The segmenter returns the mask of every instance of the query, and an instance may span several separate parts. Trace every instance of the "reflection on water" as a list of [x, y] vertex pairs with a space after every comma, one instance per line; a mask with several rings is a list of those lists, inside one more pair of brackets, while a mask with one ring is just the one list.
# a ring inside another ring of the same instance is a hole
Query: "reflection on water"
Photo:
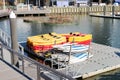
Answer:
[[[120, 29], [120, 20], [118, 19], [98, 18], [94, 17], [90, 17], [87, 15], [82, 15], [78, 16], [78, 15], [73, 16], [72, 14], [73, 19], [71, 23], [60, 24], [56, 24], [40, 23], [35, 22], [29, 23], [23, 22], [23, 19], [22, 18], [18, 18], [17, 21], [17, 30], [18, 34], [17, 32], [19, 42], [22, 41], [26, 41], [27, 37], [30, 36], [52, 32], [61, 33], [77, 32], [86, 33], [91, 33], [93, 36], [93, 42], [94, 42], [107, 45], [118, 48], [120, 48], [120, 31], [119, 33]], [[0, 20], [0, 28], [2, 29], [9, 34], [10, 33], [9, 28], [10, 27], [9, 24], [9, 20], [7, 19], [3, 20]], [[93, 79], [100, 80], [110, 80], [106, 78], [108, 77], [103, 75], [101, 78], [99, 75], [95, 76], [85, 80], [95, 80]], [[114, 73], [114, 71], [110, 72], [111, 75], [116, 76], [115, 74], [119, 75], [120, 70], [117, 69]], [[117, 78], [115, 79], [109, 79], [112, 80], [118, 80]], [[97, 77], [99, 76], [99, 78]]]
[[102, 44], [110, 45], [111, 46], [110, 40], [111, 38], [111, 34], [113, 26], [112, 27], [113, 21], [109, 19], [101, 19], [103, 20], [99, 19], [100, 20], [96, 19], [96, 21], [100, 24], [96, 24], [95, 21], [93, 21], [93, 19], [95, 20], [95, 18], [94, 18], [90, 21], [92, 21], [91, 23], [94, 23], [92, 24], [93, 30], [92, 32], [93, 36], [97, 36], [98, 37], [93, 37], [93, 40], [96, 42], [98, 42]]

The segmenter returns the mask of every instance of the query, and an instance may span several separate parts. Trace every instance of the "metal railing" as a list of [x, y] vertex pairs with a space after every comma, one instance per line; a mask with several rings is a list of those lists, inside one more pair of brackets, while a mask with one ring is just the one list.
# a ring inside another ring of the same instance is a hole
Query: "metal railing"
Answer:
[[[57, 78], [57, 80], [76, 80], [74, 79], [73, 78], [69, 76], [59, 72], [53, 69], [51, 69], [51, 68], [36, 61], [18, 52], [16, 52], [10, 48], [6, 46], [1, 43], [0, 44], [0, 54], [1, 52], [0, 56], [3, 60], [7, 60], [4, 58], [4, 55], [8, 55], [8, 53], [5, 53], [6, 50], [9, 51], [10, 56], [12, 54], [13, 54], [17, 56], [18, 56], [19, 60], [19, 62], [22, 64], [20, 64], [18, 69], [20, 70], [25, 74], [31, 77], [36, 80], [41, 80], [41, 76], [39, 75], [43, 75], [41, 74], [46, 73], [48, 75], [56, 76]], [[54, 78], [53, 76], [52, 78]]]
[[[5, 32], [0, 29], [0, 58], [12, 65], [11, 61], [12, 55], [14, 55], [18, 57], [19, 67], [18, 69], [24, 74], [29, 76], [30, 77], [34, 80], [39, 80], [43, 79], [41, 80], [52, 78], [54, 80], [54, 79], [57, 80], [76, 80], [72, 78], [72, 77], [57, 71], [56, 70], [51, 68], [47, 66], [42, 64], [39, 62], [28, 57], [24, 55], [23, 48], [23, 47], [19, 45], [21, 51], [17, 52], [12, 49], [11, 50], [11, 46], [10, 43], [11, 45], [11, 40], [10, 36], [5, 33]], [[46, 76], [49, 75], [51, 76]]]
[[1, 29], [0, 30], [0, 41], [2, 42], [9, 47], [11, 47], [11, 40], [10, 36]]

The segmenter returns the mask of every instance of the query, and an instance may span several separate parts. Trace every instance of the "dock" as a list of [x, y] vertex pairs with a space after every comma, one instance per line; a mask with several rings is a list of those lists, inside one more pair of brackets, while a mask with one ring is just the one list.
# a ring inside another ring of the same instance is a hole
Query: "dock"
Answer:
[[33, 16], [37, 15], [38, 16], [48, 14], [50, 13], [50, 10], [48, 9], [45, 9], [41, 10], [19, 10], [15, 11], [15, 14], [18, 16]]
[[[44, 15], [45, 17], [45, 15], [50, 13], [50, 10], [48, 9], [44, 9], [42, 10], [14, 10], [15, 13], [17, 17], [20, 16], [18, 17], [23, 16], [25, 17], [26, 16], [39, 16]], [[4, 17], [2, 18], [7, 17], [8, 17], [10, 12], [10, 10], [9, 12], [6, 8], [6, 10], [0, 10], [0, 18]]]
[[[90, 53], [93, 54], [93, 57], [92, 57], [87, 60], [82, 62], [69, 65], [65, 68], [60, 69], [56, 70], [65, 74], [73, 77], [74, 78], [78, 78], [82, 79], [97, 75], [98, 74], [113, 70], [119, 68], [120, 68], [120, 49], [117, 49], [112, 47], [99, 44], [93, 43], [92, 42], [90, 49]], [[46, 72], [43, 74], [46, 75], [46, 76], [50, 74]], [[52, 80], [53, 78], [52, 76], [48, 76], [51, 77]]]
[[[94, 43], [92, 41], [90, 48], [90, 54], [94, 56], [90, 58], [89, 58], [86, 60], [82, 62], [71, 64], [67, 66], [64, 68], [57, 69], [57, 71], [70, 76], [74, 78], [78, 78], [82, 79], [97, 75], [98, 74], [102, 73], [116, 69], [120, 68], [120, 49], [115, 48], [108, 46], [100, 44]], [[43, 76], [47, 77], [52, 80], [56, 80], [56, 77], [58, 76], [53, 75], [50, 73], [46, 71], [44, 72], [43, 70], [42, 76], [45, 75]]]
[[91, 13], [93, 14], [88, 14], [92, 17], [96, 17], [107, 18], [116, 19], [120, 19], [120, 16], [112, 15], [108, 14], [104, 15], [103, 14]]

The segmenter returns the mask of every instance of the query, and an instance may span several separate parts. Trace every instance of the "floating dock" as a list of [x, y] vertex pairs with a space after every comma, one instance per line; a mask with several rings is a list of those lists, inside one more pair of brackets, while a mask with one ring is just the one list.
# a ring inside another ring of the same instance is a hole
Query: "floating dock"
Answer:
[[109, 15], [105, 14], [107, 15], [99, 14], [93, 13], [88, 15], [91, 15], [89, 16], [96, 17], [107, 18], [116, 19], [120, 19], [120, 16], [114, 15], [107, 14]]
[[[120, 68], [120, 50], [112, 47], [99, 44], [93, 43], [92, 42], [90, 49], [90, 53], [93, 54], [93, 57], [92, 57], [85, 61], [78, 63], [68, 65], [66, 68], [63, 68], [56, 70], [70, 76], [72, 76], [74, 78], [78, 78], [82, 79], [90, 77], [104, 72], [110, 71], [115, 69]], [[48, 75], [50, 74], [46, 72], [43, 73], [43, 74], [49, 77], [54, 80], [57, 80], [52, 78], [54, 77]]]
[[[103, 45], [94, 43], [91, 43], [90, 50], [90, 54], [91, 54], [94, 56], [82, 62], [71, 64], [67, 66], [64, 68], [57, 69], [57, 71], [61, 72], [65, 74], [73, 77], [74, 78], [78, 78], [82, 79], [90, 77], [104, 72], [110, 71], [115, 69], [120, 68], [120, 49], [115, 48], [108, 46]], [[51, 76], [53, 75], [46, 72], [41, 73], [45, 76], [43, 77], [48, 77], [49, 79], [56, 80], [56, 78], [54, 76], [56, 75]]]

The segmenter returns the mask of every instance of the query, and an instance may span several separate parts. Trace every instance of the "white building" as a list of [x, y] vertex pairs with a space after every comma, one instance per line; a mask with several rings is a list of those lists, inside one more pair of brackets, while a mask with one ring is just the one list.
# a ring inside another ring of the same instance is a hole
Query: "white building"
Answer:
[[57, 6], [60, 7], [65, 7], [69, 6], [69, 0], [57, 0]]
[[83, 5], [87, 5], [89, 1], [90, 0], [76, 0], [77, 7], [78, 6]]

